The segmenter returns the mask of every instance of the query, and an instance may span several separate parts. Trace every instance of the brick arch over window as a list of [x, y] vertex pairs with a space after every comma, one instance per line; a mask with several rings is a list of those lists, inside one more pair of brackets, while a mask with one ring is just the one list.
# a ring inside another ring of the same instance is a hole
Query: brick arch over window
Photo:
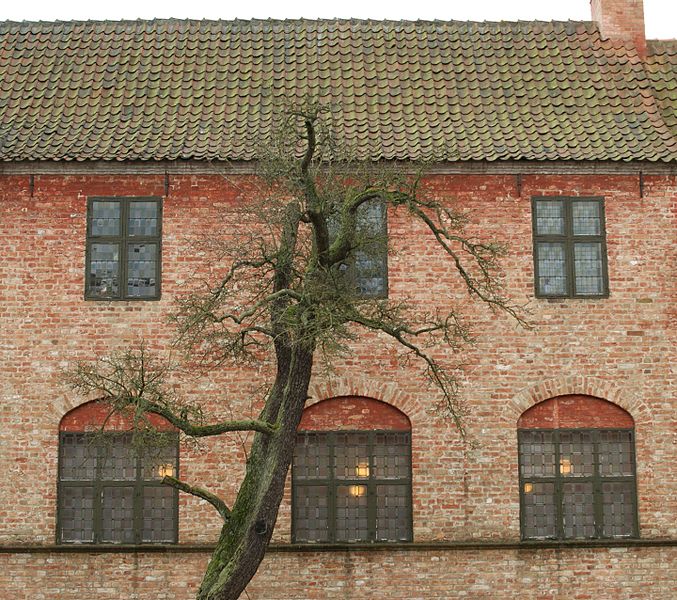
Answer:
[[323, 400], [305, 409], [299, 428], [301, 431], [373, 430], [411, 431], [411, 423], [408, 417], [396, 407], [381, 401], [370, 398], [357, 396], [343, 396]]
[[575, 394], [566, 394], [547, 399], [524, 411], [517, 421], [521, 530], [523, 539], [577, 539], [638, 537], [634, 423], [633, 417], [623, 408], [598, 397]]
[[318, 402], [304, 411], [297, 438], [292, 469], [292, 539], [302, 543], [403, 542], [412, 541], [411, 422], [402, 411], [384, 402], [362, 396], [341, 396]]
[[151, 413], [146, 416], [148, 424], [162, 433], [163, 443], [153, 447], [139, 447], [135, 445], [131, 431], [133, 427], [132, 416], [122, 413], [110, 414], [110, 407], [105, 401], [91, 401], [74, 408], [64, 415], [59, 424], [59, 455], [57, 509], [57, 543], [119, 544], [176, 543], [178, 534], [178, 491], [162, 483], [163, 476], [176, 474], [178, 470], [178, 433], [163, 417]]
[[[77, 406], [66, 413], [62, 418], [59, 425], [59, 431], [82, 432], [98, 431], [103, 427], [103, 431], [131, 431], [133, 427], [132, 414], [127, 415], [119, 412], [112, 414], [110, 405], [102, 400], [94, 400]], [[160, 431], [177, 431], [164, 417], [149, 412], [145, 417], [149, 425]]]
[[549, 429], [572, 428], [603, 429], [632, 429], [634, 425], [634, 419], [626, 410], [608, 401], [596, 397], [577, 394], [559, 396], [543, 401], [533, 406], [521, 415], [518, 421], [518, 429], [529, 429], [542, 428]]

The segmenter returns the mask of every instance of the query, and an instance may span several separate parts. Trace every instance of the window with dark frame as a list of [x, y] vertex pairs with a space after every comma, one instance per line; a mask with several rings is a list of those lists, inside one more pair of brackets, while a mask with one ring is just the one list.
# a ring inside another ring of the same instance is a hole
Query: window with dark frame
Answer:
[[409, 432], [396, 431], [299, 432], [295, 449], [292, 474], [293, 504], [292, 536], [294, 542], [335, 543], [374, 542], [408, 542], [412, 540], [411, 471], [411, 437]]
[[608, 296], [607, 258], [605, 232], [604, 203], [602, 198], [592, 198], [534, 197], [532, 206], [536, 297], [549, 297], [591, 298]]
[[142, 450], [134, 447], [130, 433], [87, 433], [62, 431], [60, 435], [57, 526], [57, 543], [112, 544], [135, 544], [176, 543], [178, 535], [178, 490], [161, 483], [163, 475], [176, 475], [178, 469], [178, 436], [174, 433], [165, 434], [167, 443], [157, 448]]
[[85, 298], [89, 299], [112, 300], [156, 299], [160, 297], [161, 237], [162, 206], [161, 199], [153, 197], [101, 197], [88, 200]]
[[524, 429], [518, 431], [522, 538], [526, 540], [547, 539], [586, 539], [638, 537], [634, 433], [632, 429]]
[[[358, 208], [356, 229], [358, 245], [351, 253], [350, 259], [344, 264], [340, 265], [341, 272], [356, 295], [362, 298], [386, 298], [388, 293], [387, 228], [387, 205], [381, 200], [372, 200], [363, 204]], [[330, 220], [330, 239], [334, 240], [336, 223]]]

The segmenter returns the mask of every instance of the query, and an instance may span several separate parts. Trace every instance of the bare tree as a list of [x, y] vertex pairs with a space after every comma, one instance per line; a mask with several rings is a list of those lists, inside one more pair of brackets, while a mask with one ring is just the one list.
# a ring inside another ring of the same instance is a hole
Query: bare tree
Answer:
[[80, 364], [69, 376], [70, 384], [81, 393], [105, 395], [114, 411], [133, 411], [142, 426], [147, 413], [158, 413], [189, 438], [198, 438], [237, 432], [253, 432], [244, 476], [232, 509], [216, 494], [169, 476], [162, 482], [210, 502], [225, 521], [197, 596], [201, 600], [232, 600], [240, 596], [262, 561], [274, 527], [313, 370], [314, 359], [320, 350], [328, 356], [349, 350], [350, 343], [366, 330], [390, 339], [394, 347], [416, 361], [437, 389], [441, 404], [463, 434], [462, 407], [458, 400], [456, 379], [435, 359], [431, 348], [450, 347], [456, 349], [469, 339], [469, 332], [456, 312], [440, 313], [356, 287], [355, 278], [350, 276], [356, 256], [368, 257], [375, 247], [385, 243], [383, 233], [361, 225], [368, 206], [377, 204], [392, 211], [403, 211], [426, 228], [432, 241], [437, 243], [458, 273], [471, 298], [521, 321], [518, 311], [501, 295], [496, 262], [504, 248], [463, 236], [466, 217], [443, 202], [421, 197], [418, 178], [349, 160], [333, 147], [325, 111], [315, 104], [288, 113], [278, 139], [269, 145], [275, 160], [267, 161], [271, 194], [259, 208], [248, 232], [243, 232], [239, 244], [230, 239], [221, 252], [222, 266], [220, 280], [206, 290], [192, 293], [180, 300], [174, 318], [179, 346], [212, 368], [269, 357], [274, 367], [274, 379], [263, 400], [263, 408], [257, 418], [211, 422], [200, 408], [176, 398], [167, 383], [167, 366], [142, 347], [106, 357], [93, 364]]

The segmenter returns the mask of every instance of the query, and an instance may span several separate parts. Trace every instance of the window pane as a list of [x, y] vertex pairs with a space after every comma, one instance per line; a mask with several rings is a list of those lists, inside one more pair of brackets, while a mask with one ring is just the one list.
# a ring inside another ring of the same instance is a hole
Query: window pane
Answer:
[[576, 294], [581, 295], [599, 295], [604, 293], [603, 282], [602, 250], [600, 242], [594, 242], [590, 243], [574, 243], [574, 257], [575, 279]]
[[524, 482], [523, 495], [523, 530], [525, 538], [551, 538], [557, 536], [556, 523], [555, 486], [553, 482]]
[[635, 511], [634, 481], [630, 482], [603, 482], [602, 487], [603, 520], [603, 537], [630, 536], [634, 534]]
[[600, 205], [598, 201], [574, 201], [572, 204], [573, 230], [573, 235], [601, 235], [601, 224]]
[[567, 291], [565, 256], [565, 247], [564, 243], [538, 242], [536, 246], [538, 271], [538, 285], [539, 293], [545, 295], [564, 295]]
[[369, 467], [370, 463], [369, 458], [368, 441], [369, 437], [367, 433], [337, 433], [335, 436], [335, 455], [334, 459], [335, 475], [336, 479], [352, 479], [369, 477]]
[[174, 542], [176, 534], [174, 513], [175, 509], [175, 490], [166, 486], [150, 486], [146, 485], [143, 489], [143, 521], [142, 542]]
[[564, 202], [560, 200], [539, 200], [535, 203], [536, 217], [536, 233], [539, 235], [563, 235], [565, 232], [564, 217]]
[[87, 276], [89, 284], [88, 289], [90, 295], [102, 297], [111, 297], [119, 295], [119, 244], [114, 244], [93, 243], [90, 245], [89, 260], [89, 266]]
[[134, 487], [104, 487], [102, 491], [102, 542], [108, 542], [135, 543], [134, 528], [134, 512], [133, 507]]
[[96, 200], [91, 203], [90, 224], [90, 231], [92, 236], [120, 236], [121, 205], [120, 201], [110, 201]]
[[410, 477], [410, 454], [409, 449], [410, 445], [408, 433], [376, 433], [373, 451], [373, 467], [374, 471], [373, 476], [378, 479], [401, 479]]
[[303, 542], [330, 542], [329, 535], [328, 508], [328, 487], [323, 485], [315, 486], [296, 485], [294, 489], [294, 528], [296, 541]]
[[592, 433], [588, 431], [581, 432], [577, 431], [571, 432], [560, 432], [560, 458], [559, 471], [562, 477], [592, 477], [594, 474], [594, 450]]
[[343, 542], [365, 541], [369, 540], [368, 521], [368, 501], [366, 485], [349, 485], [344, 486], [337, 486], [336, 509], [336, 541]]
[[93, 442], [92, 436], [88, 436], [76, 433], [70, 433], [61, 435], [61, 446], [60, 481], [91, 481], [95, 478], [96, 466], [97, 449]]
[[165, 445], [153, 447], [144, 448], [143, 453], [143, 480], [161, 480], [165, 475], [176, 477], [177, 475], [176, 470], [178, 449], [176, 435], [169, 434]]
[[130, 237], [139, 236], [156, 236], [158, 233], [158, 203], [154, 201], [131, 201], [129, 204], [128, 221], [128, 227], [127, 232]]
[[562, 513], [564, 538], [595, 538], [594, 504], [593, 495], [593, 486], [592, 482], [573, 482], [571, 483], [564, 483], [562, 487]]
[[410, 541], [410, 529], [409, 490], [408, 485], [376, 485], [376, 541]]
[[94, 491], [92, 487], [78, 487], [62, 486], [60, 496], [60, 539], [64, 542], [94, 542]]
[[105, 481], [132, 481], [136, 479], [136, 451], [131, 444], [131, 438], [127, 435], [122, 436], [116, 435], [106, 438], [102, 446], [102, 454], [100, 474], [101, 479]]
[[554, 435], [552, 431], [521, 431], [519, 434], [520, 468], [522, 477], [555, 476], [555, 450]]
[[599, 434], [599, 471], [601, 476], [630, 476], [634, 475], [634, 466], [632, 432], [628, 431], [609, 431], [601, 430]]
[[316, 478], [325, 479], [329, 477], [329, 450], [327, 434], [321, 433], [306, 433], [297, 435], [297, 442], [294, 453], [293, 473], [294, 479], [311, 479]]
[[156, 295], [157, 253], [157, 244], [153, 243], [146, 244], [129, 244], [128, 249], [127, 296], [131, 297], [147, 297]]

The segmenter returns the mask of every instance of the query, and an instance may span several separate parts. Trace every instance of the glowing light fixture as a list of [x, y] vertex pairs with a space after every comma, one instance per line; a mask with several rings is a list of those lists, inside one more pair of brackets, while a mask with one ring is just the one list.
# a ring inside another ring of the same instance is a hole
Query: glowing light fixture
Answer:
[[572, 474], [573, 470], [573, 466], [570, 460], [563, 457], [560, 461], [560, 473], [563, 475], [568, 475]]
[[172, 477], [174, 474], [174, 465], [170, 464], [163, 464], [158, 466], [158, 475], [159, 477], [163, 477], [167, 476]]
[[533, 490], [533, 484], [531, 483], [525, 483], [524, 486], [524, 493], [531, 493]]
[[367, 487], [362, 485], [353, 485], [349, 487], [349, 492], [351, 496], [356, 497], [362, 497], [366, 495], [367, 491]]
[[356, 473], [357, 477], [363, 478], [364, 477], [369, 477], [369, 467], [368, 463], [359, 463], [356, 468]]

